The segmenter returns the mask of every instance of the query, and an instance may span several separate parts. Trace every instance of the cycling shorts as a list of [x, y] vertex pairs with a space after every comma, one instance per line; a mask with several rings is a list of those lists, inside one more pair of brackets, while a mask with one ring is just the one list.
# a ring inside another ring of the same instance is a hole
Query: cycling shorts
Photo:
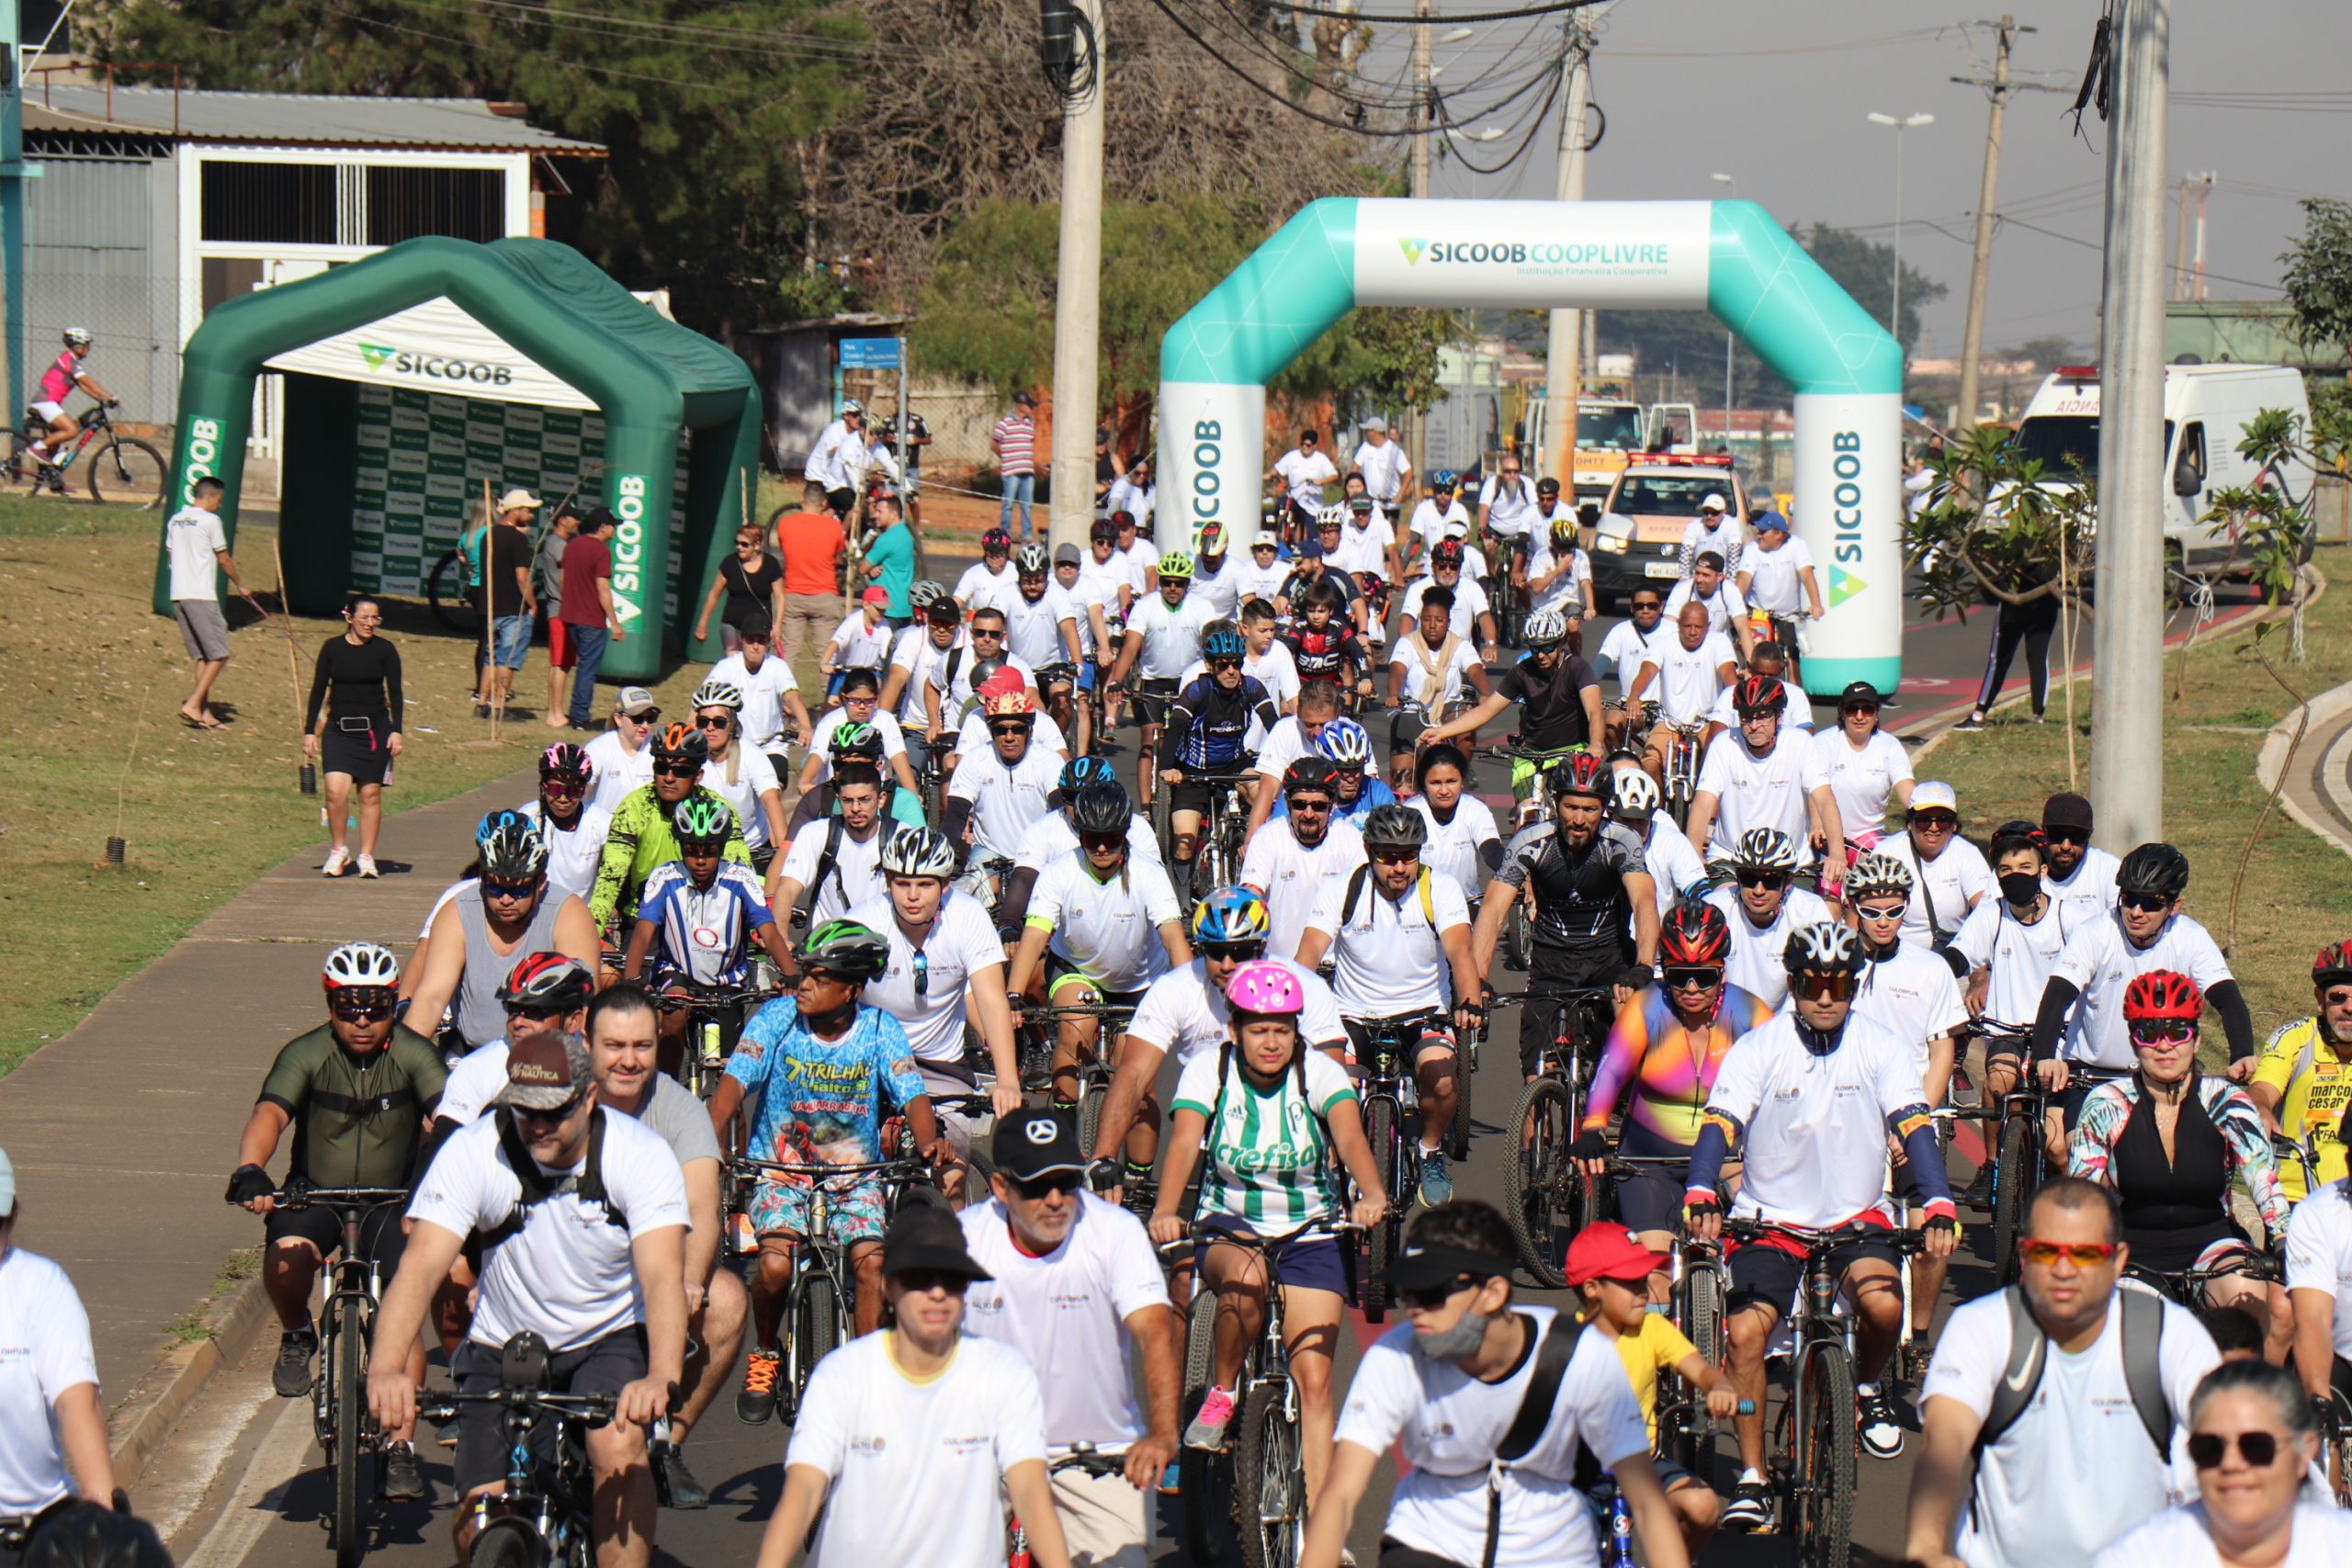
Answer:
[[1132, 690], [1136, 718], [1138, 724], [1157, 727], [1166, 723], [1170, 704], [1181, 686], [1177, 679], [1145, 677], [1137, 681]]
[[1050, 1002], [1076, 1004], [1080, 998], [1068, 993], [1083, 990], [1090, 1002], [1133, 1010], [1145, 993], [1143, 989], [1119, 990], [1108, 988], [1049, 949], [1046, 955], [1046, 991]]
[[[1734, 1244], [1727, 1259], [1732, 1283], [1729, 1304], [1735, 1311], [1752, 1305], [1764, 1305], [1781, 1316], [1791, 1313], [1804, 1278], [1806, 1257], [1772, 1244]], [[1889, 1242], [1868, 1238], [1843, 1243], [1831, 1250], [1828, 1260], [1832, 1276], [1841, 1279], [1856, 1263], [1871, 1259], [1894, 1266], [1899, 1256]]]
[[1376, 1031], [1383, 1025], [1403, 1025], [1402, 1032], [1411, 1043], [1410, 1053], [1413, 1066], [1418, 1066], [1423, 1060], [1440, 1051], [1451, 1053], [1456, 1049], [1456, 1037], [1442, 1013], [1433, 1012], [1388, 1020], [1341, 1019], [1350, 1043], [1352, 1064], [1368, 1064], [1370, 1044]]
[[[265, 1216], [265, 1243], [272, 1247], [281, 1240], [299, 1239], [311, 1243], [323, 1259], [336, 1255], [343, 1246], [340, 1214], [331, 1208], [316, 1207], [300, 1210], [274, 1209]], [[359, 1242], [361, 1255], [374, 1261], [380, 1283], [387, 1288], [396, 1273], [404, 1250], [406, 1237], [401, 1226], [403, 1205], [395, 1200], [377, 1206], [366, 1213], [361, 1221]]]
[[[645, 1329], [633, 1325], [582, 1346], [549, 1355], [548, 1385], [553, 1393], [616, 1394], [647, 1374], [649, 1363]], [[461, 1406], [451, 1480], [459, 1496], [503, 1481], [508, 1471], [508, 1446], [503, 1431], [503, 1412], [494, 1404], [469, 1404]], [[451, 1371], [459, 1393], [483, 1394], [501, 1386], [503, 1349], [468, 1341], [458, 1348], [451, 1359]], [[553, 1462], [554, 1422], [536, 1423], [530, 1437], [533, 1454], [541, 1464]]]
[[52, 423], [63, 417], [63, 410], [61, 403], [55, 400], [42, 400], [28, 404], [30, 412], [40, 416], [43, 421]]
[[[1352, 1245], [1343, 1249], [1338, 1237], [1318, 1233], [1276, 1244], [1266, 1249], [1277, 1263], [1284, 1288], [1325, 1291], [1351, 1302], [1354, 1296], [1353, 1262], [1357, 1251]], [[1253, 1226], [1238, 1216], [1220, 1213], [1202, 1216], [1199, 1224], [1203, 1231], [1248, 1237], [1255, 1235]], [[1195, 1244], [1193, 1258], [1196, 1278], [1211, 1245], [1206, 1239]]]
[[1213, 815], [1226, 788], [1231, 786], [1189, 782], [1194, 775], [1243, 773], [1252, 760], [1245, 755], [1231, 764], [1211, 767], [1194, 768], [1176, 763], [1177, 770], [1186, 775], [1187, 782], [1168, 786], [1171, 812], [1193, 812], [1206, 818]]

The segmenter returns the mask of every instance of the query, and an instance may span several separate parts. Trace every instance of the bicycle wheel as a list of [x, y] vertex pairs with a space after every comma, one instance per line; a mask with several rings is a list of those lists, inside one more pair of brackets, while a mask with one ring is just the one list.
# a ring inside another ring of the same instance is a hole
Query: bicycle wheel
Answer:
[[1083, 1086], [1078, 1110], [1079, 1147], [1082, 1156], [1091, 1157], [1100, 1131], [1102, 1111], [1107, 1102], [1109, 1084], [1106, 1077], [1094, 1077], [1087, 1079]]
[[455, 635], [471, 637], [480, 633], [480, 617], [467, 592], [468, 568], [462, 552], [453, 547], [440, 558], [426, 579], [426, 592], [434, 615], [444, 628]]
[[793, 1359], [790, 1388], [792, 1411], [796, 1416], [804, 1392], [816, 1364], [840, 1343], [840, 1302], [832, 1279], [821, 1269], [812, 1269], [803, 1280], [794, 1305], [794, 1319], [791, 1331]]
[[[1220, 1521], [1229, 1517], [1222, 1496], [1222, 1455], [1184, 1446], [1178, 1454], [1179, 1484], [1185, 1549], [1192, 1562], [1205, 1568], [1222, 1561]], [[1196, 1414], [1214, 1376], [1214, 1327], [1216, 1302], [1214, 1293], [1196, 1290], [1187, 1322], [1181, 1416], [1187, 1426]]]
[[1613, 1184], [1606, 1175], [1597, 1179], [1588, 1178], [1579, 1170], [1574, 1175], [1577, 1200], [1577, 1230], [1601, 1224], [1610, 1215]]
[[332, 1353], [334, 1445], [330, 1459], [334, 1500], [331, 1530], [337, 1568], [356, 1568], [367, 1554], [359, 1514], [370, 1460], [362, 1450], [361, 1425], [364, 1409], [366, 1333], [357, 1303], [346, 1299], [336, 1305], [333, 1333], [334, 1343]]
[[1504, 933], [1504, 956], [1507, 965], [1514, 971], [1524, 973], [1528, 971], [1532, 961], [1532, 935], [1523, 900], [1514, 902], [1506, 919]]
[[[1397, 1104], [1385, 1094], [1371, 1097], [1363, 1107], [1366, 1138], [1392, 1211], [1396, 1207]], [[1365, 1276], [1362, 1286], [1363, 1308], [1369, 1322], [1384, 1322], [1390, 1291], [1382, 1276], [1392, 1258], [1394, 1238], [1390, 1223], [1385, 1219], [1366, 1233], [1367, 1252]]]
[[1246, 1568], [1289, 1568], [1295, 1562], [1306, 1515], [1305, 1483], [1298, 1431], [1286, 1407], [1287, 1388], [1280, 1379], [1261, 1379], [1251, 1387], [1240, 1409], [1233, 1464], [1242, 1561]]
[[[1681, 1328], [1709, 1365], [1722, 1366], [1725, 1350], [1723, 1325], [1722, 1279], [1711, 1266], [1700, 1266], [1689, 1270], [1680, 1285]], [[1679, 1462], [1693, 1474], [1705, 1478], [1712, 1474], [1710, 1460], [1715, 1428], [1701, 1397], [1693, 1391], [1691, 1414], [1682, 1431]]]
[[93, 502], [126, 504], [143, 510], [154, 510], [163, 504], [170, 469], [157, 448], [142, 441], [118, 436], [94, 453], [87, 467], [87, 481]]
[[1572, 1199], [1566, 1149], [1574, 1135], [1570, 1100], [1565, 1084], [1546, 1077], [1528, 1085], [1519, 1100], [1510, 1131], [1521, 1141], [1516, 1156], [1506, 1168], [1506, 1213], [1524, 1267], [1544, 1287], [1565, 1288], [1565, 1247], [1571, 1234], [1569, 1203]]
[[521, 1518], [508, 1517], [491, 1521], [475, 1539], [469, 1559], [470, 1568], [545, 1568], [547, 1554], [545, 1545]]
[[2029, 1141], [2041, 1131], [2021, 1118], [2012, 1118], [2003, 1126], [1995, 1170], [1992, 1209], [1992, 1261], [1996, 1278], [2005, 1284], [2017, 1280], [2017, 1249], [2030, 1194], [2026, 1190], [2032, 1151]]
[[1804, 1430], [1801, 1461], [1795, 1474], [1799, 1561], [1807, 1568], [1849, 1568], [1859, 1445], [1854, 1374], [1848, 1352], [1842, 1343], [1817, 1344], [1807, 1357], [1795, 1396], [1801, 1407]]
[[1449, 1157], [1456, 1161], [1466, 1160], [1470, 1145], [1475, 1071], [1467, 1040], [1457, 1041], [1454, 1061], [1455, 1108], [1445, 1140]]

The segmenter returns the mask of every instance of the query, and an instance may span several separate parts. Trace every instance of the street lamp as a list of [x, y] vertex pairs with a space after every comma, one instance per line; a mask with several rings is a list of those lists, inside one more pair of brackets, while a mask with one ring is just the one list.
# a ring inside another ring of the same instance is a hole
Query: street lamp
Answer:
[[[1723, 442], [1728, 451], [1732, 437], [1733, 408], [1734, 349], [1735, 336], [1727, 328], [1724, 387], [1724, 412]], [[1729, 187], [1733, 199], [1736, 199], [1736, 178], [1726, 173], [1717, 172], [1710, 175], [1711, 182]]]
[[1935, 116], [1928, 113], [1916, 114], [1901, 118], [1877, 112], [1871, 112], [1866, 117], [1871, 123], [1894, 129], [1897, 134], [1897, 152], [1895, 166], [1895, 213], [1894, 237], [1894, 271], [1889, 328], [1900, 344], [1899, 322], [1900, 313], [1903, 165], [1904, 131], [1933, 123]]

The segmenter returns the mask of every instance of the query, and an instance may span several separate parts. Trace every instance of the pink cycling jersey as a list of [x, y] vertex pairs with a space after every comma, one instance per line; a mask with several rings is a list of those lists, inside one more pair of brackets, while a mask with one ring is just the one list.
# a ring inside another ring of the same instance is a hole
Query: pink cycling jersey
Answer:
[[40, 383], [44, 400], [61, 403], [71, 394], [82, 371], [83, 362], [68, 349], [43, 373]]

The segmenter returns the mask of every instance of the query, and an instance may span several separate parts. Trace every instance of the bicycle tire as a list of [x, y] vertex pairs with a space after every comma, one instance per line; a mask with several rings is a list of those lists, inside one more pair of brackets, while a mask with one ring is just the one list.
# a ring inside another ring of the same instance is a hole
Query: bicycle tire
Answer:
[[366, 1330], [358, 1304], [347, 1299], [338, 1303], [334, 1314], [333, 1364], [335, 1444], [330, 1457], [334, 1497], [331, 1530], [337, 1568], [358, 1568], [367, 1552], [360, 1519], [365, 1478], [371, 1465], [362, 1450], [361, 1428], [364, 1408]]
[[[1393, 1216], [1399, 1206], [1396, 1188], [1397, 1103], [1385, 1094], [1369, 1097], [1364, 1105], [1365, 1136]], [[1383, 1276], [1392, 1259], [1396, 1239], [1392, 1219], [1385, 1217], [1366, 1232], [1366, 1269], [1362, 1289], [1363, 1309], [1369, 1323], [1384, 1323], [1389, 1298], [1389, 1287]]]
[[1101, 1077], [1087, 1079], [1082, 1089], [1078, 1109], [1079, 1147], [1082, 1156], [1090, 1156], [1095, 1146], [1108, 1097], [1108, 1082]]
[[1576, 1184], [1577, 1210], [1577, 1227], [1578, 1231], [1602, 1223], [1610, 1216], [1613, 1184], [1606, 1174], [1597, 1179], [1586, 1177], [1579, 1170]]
[[425, 581], [426, 595], [435, 619], [445, 629], [455, 635], [471, 637], [480, 634], [480, 617], [467, 596], [468, 568], [462, 551], [453, 547], [435, 562]]
[[2018, 1279], [2018, 1246], [2030, 1196], [2026, 1174], [2033, 1152], [2028, 1139], [2041, 1134], [2041, 1129], [2019, 1118], [2011, 1118], [2002, 1130], [1995, 1170], [1992, 1217], [1993, 1271], [2004, 1285]]
[[476, 1536], [469, 1558], [469, 1568], [542, 1568], [548, 1555], [545, 1544], [521, 1518], [509, 1517], [492, 1521]]
[[103, 503], [110, 501], [141, 510], [155, 510], [163, 505], [170, 473], [169, 466], [156, 448], [146, 442], [117, 435], [92, 454], [85, 472], [91, 501]]
[[802, 1281], [795, 1302], [792, 1335], [794, 1358], [790, 1389], [793, 1412], [796, 1417], [809, 1378], [819, 1361], [840, 1344], [840, 1302], [831, 1278], [821, 1269], [812, 1269]]
[[[1193, 1562], [1207, 1568], [1222, 1560], [1219, 1522], [1223, 1511], [1216, 1506], [1222, 1466], [1220, 1454], [1183, 1446], [1178, 1455], [1179, 1490], [1185, 1551]], [[1181, 1416], [1187, 1427], [1197, 1413], [1214, 1376], [1214, 1330], [1216, 1299], [1214, 1293], [1196, 1288], [1187, 1320]]]
[[1237, 1417], [1240, 1432], [1235, 1446], [1233, 1472], [1241, 1560], [1246, 1568], [1290, 1568], [1296, 1562], [1305, 1517], [1303, 1462], [1299, 1435], [1286, 1406], [1287, 1385], [1277, 1379], [1261, 1379], [1249, 1390]]
[[1454, 1074], [1455, 1106], [1445, 1139], [1449, 1157], [1456, 1162], [1467, 1159], [1471, 1136], [1475, 1066], [1467, 1040], [1458, 1040], [1454, 1056]]
[[1518, 1101], [1510, 1132], [1521, 1142], [1515, 1156], [1506, 1167], [1506, 1213], [1523, 1267], [1543, 1287], [1565, 1289], [1564, 1261], [1566, 1237], [1559, 1235], [1561, 1216], [1558, 1190], [1568, 1144], [1574, 1135], [1567, 1087], [1547, 1077], [1526, 1086]]
[[1798, 1473], [1798, 1552], [1803, 1568], [1850, 1568], [1851, 1539], [1859, 1456], [1855, 1379], [1849, 1353], [1843, 1344], [1832, 1342], [1816, 1345], [1807, 1356], [1802, 1380], [1794, 1395], [1801, 1403], [1804, 1427], [1803, 1462]]
[[1528, 973], [1532, 961], [1532, 932], [1523, 900], [1515, 900], [1506, 918], [1504, 935], [1504, 955], [1507, 965], [1515, 972]]
[[[1723, 1366], [1724, 1356], [1722, 1279], [1710, 1265], [1690, 1269], [1681, 1282], [1681, 1329], [1709, 1365]], [[1707, 1414], [1702, 1397], [1693, 1389], [1691, 1413], [1682, 1431], [1679, 1461], [1692, 1475], [1712, 1475], [1711, 1452], [1715, 1433], [1713, 1417]]]

